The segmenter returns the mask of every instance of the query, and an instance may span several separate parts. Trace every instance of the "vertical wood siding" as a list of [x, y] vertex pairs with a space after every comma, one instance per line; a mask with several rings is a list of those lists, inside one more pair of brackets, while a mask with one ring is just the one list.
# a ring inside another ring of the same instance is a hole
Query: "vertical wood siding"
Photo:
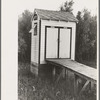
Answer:
[[[32, 29], [32, 32], [31, 37], [32, 35], [31, 39], [32, 37], [31, 42], [31, 61], [34, 65], [38, 65], [38, 59], [39, 45], [39, 20], [37, 23], [37, 35], [34, 35], [34, 29]], [[32, 23], [32, 28], [34, 27], [34, 20]]]

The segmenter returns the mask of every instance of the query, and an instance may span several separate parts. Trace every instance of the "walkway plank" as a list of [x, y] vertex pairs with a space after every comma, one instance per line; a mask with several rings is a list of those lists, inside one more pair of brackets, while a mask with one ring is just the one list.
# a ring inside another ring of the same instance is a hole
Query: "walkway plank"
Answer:
[[56, 59], [50, 58], [52, 59], [49, 58], [45, 60], [49, 63], [50, 63], [54, 64], [58, 66], [62, 66], [72, 71], [82, 77], [87, 78], [85, 79], [90, 80], [96, 82], [97, 80], [97, 69], [90, 67], [86, 65], [82, 64], [70, 59]]

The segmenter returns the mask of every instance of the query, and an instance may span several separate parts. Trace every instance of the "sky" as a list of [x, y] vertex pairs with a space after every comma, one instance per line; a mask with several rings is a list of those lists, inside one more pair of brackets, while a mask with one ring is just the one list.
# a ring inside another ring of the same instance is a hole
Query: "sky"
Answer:
[[[64, 4], [65, 1], [70, 1], [68, 0], [18, 0], [18, 15], [20, 15], [23, 11], [27, 9], [28, 10], [32, 12], [34, 12], [34, 8], [44, 9], [49, 10], [59, 10], [59, 7], [63, 4]], [[93, 15], [97, 14], [97, 10], [98, 6], [97, 8], [98, 2], [98, 0], [73, 0], [74, 2], [73, 7], [73, 11], [74, 15], [76, 15], [78, 11], [82, 11], [85, 7], [86, 8], [90, 11], [91, 11], [92, 16]]]

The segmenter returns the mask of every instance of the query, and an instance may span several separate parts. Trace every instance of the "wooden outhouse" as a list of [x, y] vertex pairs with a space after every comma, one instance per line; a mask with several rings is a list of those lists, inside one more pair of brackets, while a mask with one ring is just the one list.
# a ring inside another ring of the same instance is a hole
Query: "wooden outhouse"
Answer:
[[74, 15], [68, 12], [57, 11], [45, 10], [39, 9], [35, 9], [34, 12], [34, 14], [32, 18], [32, 28], [30, 32], [31, 32], [31, 71], [33, 72], [37, 72], [38, 74], [38, 68], [42, 65], [46, 64], [46, 59], [49, 58], [54, 58], [58, 59], [65, 58], [69, 58], [73, 60], [75, 59], [75, 44], [76, 28], [76, 24], [77, 20], [74, 16]]

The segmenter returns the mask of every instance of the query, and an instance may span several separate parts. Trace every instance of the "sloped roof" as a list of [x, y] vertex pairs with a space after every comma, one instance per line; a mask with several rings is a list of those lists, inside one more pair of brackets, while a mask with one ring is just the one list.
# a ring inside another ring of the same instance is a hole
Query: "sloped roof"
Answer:
[[69, 13], [70, 12], [58, 11], [47, 10], [39, 9], [35, 9], [35, 11], [37, 14], [41, 19], [50, 20], [64, 21], [78, 22], [76, 21], [78, 21], [73, 14]]

